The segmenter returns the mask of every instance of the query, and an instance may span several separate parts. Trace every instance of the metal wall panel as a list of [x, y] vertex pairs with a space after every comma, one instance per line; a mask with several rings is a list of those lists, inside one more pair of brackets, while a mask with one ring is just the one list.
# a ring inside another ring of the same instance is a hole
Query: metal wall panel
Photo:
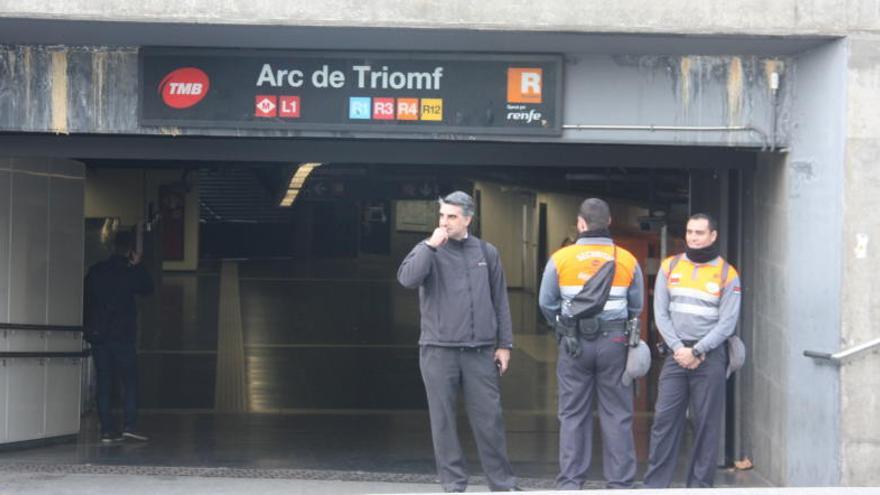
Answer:
[[84, 180], [51, 177], [49, 181], [49, 240], [48, 283], [48, 302], [47, 323], [51, 325], [77, 325], [81, 324], [83, 279], [84, 242]]
[[4, 169], [9, 167], [9, 159], [0, 158], [0, 322], [9, 322], [9, 285], [10, 281], [9, 274], [11, 255], [10, 230], [11, 186], [11, 175], [9, 171]]
[[13, 358], [7, 360], [8, 385], [7, 404], [7, 420], [8, 430], [7, 441], [12, 442], [40, 438], [44, 433], [45, 395], [45, 367], [44, 360], [39, 358]]
[[7, 369], [9, 361], [8, 359], [0, 359], [0, 443], [6, 442], [8, 437], [7, 426], [8, 386], [8, 373]]
[[46, 369], [46, 400], [45, 425], [44, 432], [45, 436], [54, 436], [74, 434], [78, 433], [80, 424], [80, 377], [81, 367], [79, 358], [53, 358], [47, 360]]
[[46, 158], [13, 158], [11, 161], [11, 168], [16, 171], [29, 172], [41, 174], [48, 174], [49, 170], [49, 160]]
[[9, 330], [5, 331], [6, 352], [44, 352], [46, 349], [46, 332], [36, 331]]
[[45, 347], [47, 352], [78, 352], [82, 351], [82, 334], [79, 332], [57, 331], [46, 331]]
[[[48, 203], [49, 177], [16, 172], [12, 179], [11, 245], [12, 262], [10, 268], [11, 273], [9, 317], [12, 323], [29, 324], [46, 324], [49, 226], [47, 225], [49, 208]], [[26, 168], [32, 166], [26, 162], [13, 159], [13, 166], [16, 167], [24, 163]]]

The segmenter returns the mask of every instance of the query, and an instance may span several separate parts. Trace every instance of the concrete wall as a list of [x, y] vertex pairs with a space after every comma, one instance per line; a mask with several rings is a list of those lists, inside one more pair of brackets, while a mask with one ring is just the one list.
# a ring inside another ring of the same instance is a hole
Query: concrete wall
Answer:
[[572, 3], [562, 0], [549, 0], [542, 2], [473, 2], [466, 0], [438, 2], [403, 0], [386, 0], [364, 4], [348, 0], [290, 3], [281, 1], [251, 2], [244, 0], [226, 0], [211, 3], [208, 9], [202, 2], [163, 0], [135, 3], [106, 0], [78, 0], [59, 3], [23, 2], [1, 0], [0, 16], [69, 19], [85, 19], [157, 22], [228, 23], [251, 25], [399, 27], [492, 29], [575, 32], [667, 32], [696, 34], [739, 33], [762, 34], [832, 34], [845, 32], [850, 18], [854, 24], [878, 22], [877, 1], [839, 0], [820, 2], [808, 0], [780, 0], [769, 3], [758, 0], [708, 0], [701, 2], [682, 0], [648, 3], [632, 0], [609, 3], [597, 0]]
[[[880, 155], [880, 75], [880, 31], [875, 26], [874, 32], [851, 36], [848, 41], [849, 58], [847, 70], [846, 167], [844, 191], [845, 201], [842, 256], [844, 276], [841, 297], [841, 311], [842, 317], [840, 338], [828, 347], [830, 351], [854, 346], [880, 337], [880, 291], [875, 276], [880, 270], [880, 251], [876, 248], [880, 237], [880, 215], [875, 214], [880, 208], [880, 175], [876, 169]], [[880, 407], [880, 355], [873, 353], [853, 360], [842, 366], [840, 371], [841, 423], [840, 434], [841, 482], [848, 485], [880, 485], [880, 470], [877, 463], [880, 458], [880, 422], [877, 417]]]
[[[122, 224], [130, 227], [146, 217], [148, 203], [153, 202], [158, 209], [158, 190], [160, 185], [177, 182], [181, 176], [181, 170], [159, 170], [145, 171], [141, 169], [93, 169], [89, 173], [86, 183], [85, 217], [119, 217]], [[194, 173], [190, 179], [193, 187], [186, 196], [185, 218], [185, 258], [181, 261], [163, 261], [163, 270], [194, 270], [198, 267], [199, 247], [199, 217], [200, 211], [198, 182]]]
[[776, 484], [783, 485], [787, 482], [788, 444], [789, 385], [788, 364], [792, 335], [784, 302], [789, 300], [786, 279], [788, 271], [787, 255], [789, 244], [786, 226], [793, 214], [789, 207], [788, 176], [784, 155], [765, 154], [759, 157], [755, 173], [746, 184], [746, 191], [747, 227], [743, 265], [739, 268], [752, 278], [744, 278], [743, 307], [741, 334], [750, 352], [747, 364], [735, 377], [741, 392], [737, 402], [742, 435], [739, 455], [750, 456], [760, 474]]
[[793, 85], [792, 120], [798, 124], [793, 128], [791, 149], [786, 164], [787, 223], [785, 227], [786, 245], [785, 308], [788, 337], [786, 399], [787, 465], [784, 482], [791, 485], [819, 485], [840, 483], [840, 470], [834, 461], [839, 458], [839, 434], [841, 430], [839, 373], [837, 369], [817, 364], [802, 355], [804, 350], [836, 350], [840, 343], [842, 265], [843, 257], [844, 163], [847, 47], [845, 42], [838, 41], [798, 57]]

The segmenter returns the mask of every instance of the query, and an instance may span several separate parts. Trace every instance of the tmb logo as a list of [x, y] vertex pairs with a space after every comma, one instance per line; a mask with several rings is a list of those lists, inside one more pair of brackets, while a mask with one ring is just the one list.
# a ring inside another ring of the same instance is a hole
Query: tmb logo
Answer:
[[206, 73], [198, 68], [187, 67], [175, 70], [165, 76], [159, 84], [158, 91], [161, 95], [164, 102], [167, 106], [177, 109], [183, 109], [191, 107], [200, 102], [207, 94], [211, 83]]

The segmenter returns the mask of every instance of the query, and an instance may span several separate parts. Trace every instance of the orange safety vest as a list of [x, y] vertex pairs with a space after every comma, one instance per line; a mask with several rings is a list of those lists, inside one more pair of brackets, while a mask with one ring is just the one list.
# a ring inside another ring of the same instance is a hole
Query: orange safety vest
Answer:
[[584, 285], [606, 262], [615, 260], [615, 246], [616, 248], [616, 264], [614, 277], [608, 300], [605, 305], [604, 310], [627, 310], [627, 292], [635, 275], [638, 263], [635, 257], [628, 251], [618, 246], [597, 244], [572, 244], [557, 251], [551, 256], [557, 272], [561, 295], [565, 299], [570, 299], [580, 292]]
[[667, 278], [666, 286], [669, 292], [669, 311], [718, 319], [719, 309], [723, 289], [730, 283], [736, 279], [738, 275], [735, 269], [721, 257], [718, 264], [696, 264], [689, 260], [681, 254], [664, 259], [661, 269]]

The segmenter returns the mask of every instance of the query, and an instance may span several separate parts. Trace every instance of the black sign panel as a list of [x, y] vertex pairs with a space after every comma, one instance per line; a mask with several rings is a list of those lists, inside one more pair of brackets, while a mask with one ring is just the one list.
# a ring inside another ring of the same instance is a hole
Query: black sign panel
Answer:
[[472, 54], [267, 51], [143, 48], [140, 54], [140, 123], [145, 126], [157, 126], [290, 129], [325, 131], [354, 131], [561, 135], [562, 57], [554, 55], [476, 55]]

